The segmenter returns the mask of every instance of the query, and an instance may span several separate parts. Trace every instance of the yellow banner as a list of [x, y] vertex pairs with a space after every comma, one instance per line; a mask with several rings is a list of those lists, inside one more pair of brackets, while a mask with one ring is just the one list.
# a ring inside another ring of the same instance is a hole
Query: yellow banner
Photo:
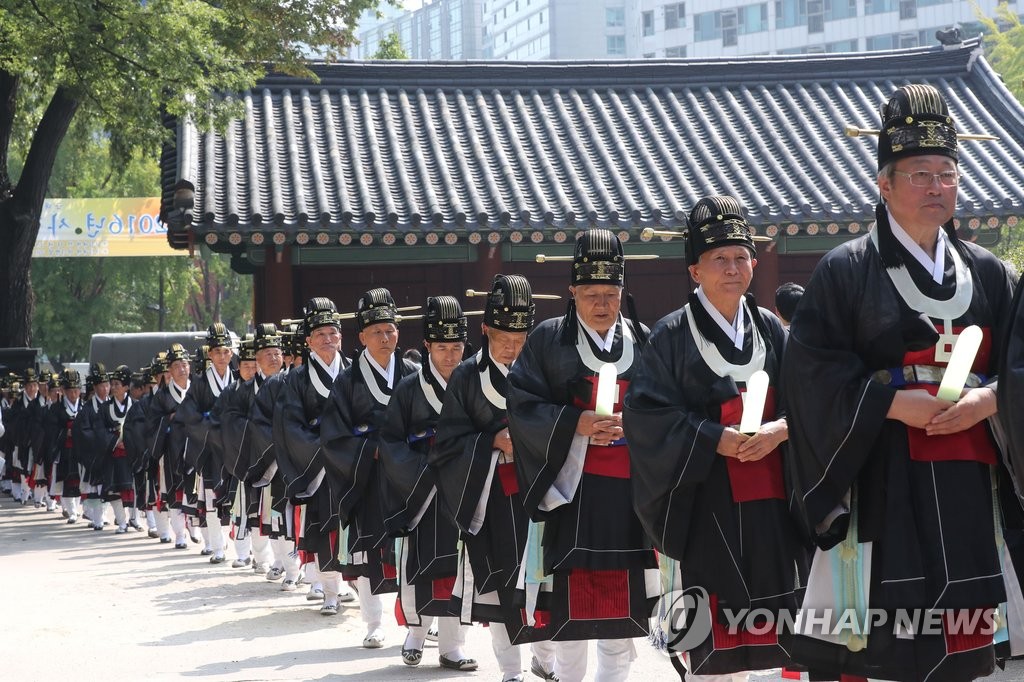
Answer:
[[68, 198], [47, 199], [44, 203], [37, 240], [32, 254], [34, 258], [60, 257], [184, 256], [188, 252], [171, 249], [166, 239], [166, 228], [159, 220], [160, 199], [155, 197], [139, 198], [72, 199]]

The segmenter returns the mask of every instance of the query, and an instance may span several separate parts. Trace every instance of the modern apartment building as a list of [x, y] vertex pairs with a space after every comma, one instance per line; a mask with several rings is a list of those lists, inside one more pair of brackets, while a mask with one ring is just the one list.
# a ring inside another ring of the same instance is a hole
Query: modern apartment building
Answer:
[[997, 0], [639, 0], [639, 12], [627, 35], [627, 43], [639, 46], [630, 57], [701, 57], [770, 54], [842, 52], [882, 50], [936, 44], [935, 31], [954, 25], [963, 26], [967, 35], [977, 31], [976, 7], [989, 16], [994, 14]]
[[701, 57], [770, 54], [844, 52], [893, 49], [936, 44], [935, 31], [956, 25], [964, 28], [965, 38], [978, 32], [977, 10], [992, 16], [999, 0], [434, 0], [408, 13], [389, 7], [381, 20], [367, 15], [356, 32], [362, 44], [353, 49], [353, 58], [369, 58], [382, 38], [396, 31], [409, 55], [417, 59], [481, 59], [514, 60]]

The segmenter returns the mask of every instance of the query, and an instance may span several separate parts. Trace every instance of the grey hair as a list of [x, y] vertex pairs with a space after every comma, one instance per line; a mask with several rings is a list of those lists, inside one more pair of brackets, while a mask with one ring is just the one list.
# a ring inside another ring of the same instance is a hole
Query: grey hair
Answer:
[[882, 180], [883, 178], [891, 180], [895, 172], [894, 162], [889, 162], [884, 165], [877, 173], [877, 180]]

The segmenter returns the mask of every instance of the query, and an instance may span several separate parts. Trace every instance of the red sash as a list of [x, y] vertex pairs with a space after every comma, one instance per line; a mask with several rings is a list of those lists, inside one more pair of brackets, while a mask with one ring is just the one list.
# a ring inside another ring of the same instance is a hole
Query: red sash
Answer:
[[[908, 446], [911, 459], [918, 461], [976, 461], [994, 466], [998, 460], [995, 444], [984, 422], [979, 422], [970, 428], [953, 434], [929, 436], [924, 429], [907, 427]], [[971, 370], [981, 374], [987, 373], [991, 354], [992, 338], [990, 328], [984, 327], [983, 338]], [[927, 349], [906, 353], [903, 359], [904, 365], [927, 365], [944, 368], [948, 363], [935, 360], [935, 346]], [[907, 384], [904, 389], [923, 389], [935, 396], [939, 387], [934, 384]], [[954, 333], [959, 334], [965, 327], [954, 327]]]
[[[589, 445], [585, 457], [583, 472], [594, 475], [623, 479], [630, 479], [630, 456], [627, 444], [605, 446]], [[594, 375], [583, 378], [590, 386], [590, 394], [588, 399], [585, 403], [578, 398], [574, 398], [574, 407], [585, 410], [594, 410], [596, 406], [596, 398], [598, 377]], [[630, 383], [624, 380], [616, 380], [618, 393], [613, 406], [613, 412], [619, 413], [623, 410], [622, 401]]]
[[519, 486], [514, 463], [500, 463], [496, 465], [496, 472], [499, 478], [503, 492], [506, 497], [519, 493]]
[[[741, 462], [738, 458], [726, 457], [726, 462], [734, 503], [770, 499], [786, 499], [780, 450], [777, 448], [760, 460], [751, 462]], [[720, 423], [724, 425], [734, 425], [740, 422], [743, 409], [742, 396], [736, 396], [721, 405]], [[768, 387], [763, 416], [763, 421], [775, 416], [775, 387]]]
[[126, 451], [123, 442], [118, 442], [115, 446], [112, 453], [112, 458], [122, 458], [126, 456]]

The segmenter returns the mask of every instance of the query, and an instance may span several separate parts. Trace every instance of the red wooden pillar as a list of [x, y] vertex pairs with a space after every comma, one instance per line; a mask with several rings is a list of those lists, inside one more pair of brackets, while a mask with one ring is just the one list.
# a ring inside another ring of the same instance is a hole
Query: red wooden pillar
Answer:
[[774, 311], [775, 291], [779, 285], [779, 254], [776, 248], [776, 243], [772, 242], [766, 246], [758, 245], [757, 254], [757, 265], [754, 271], [752, 290], [759, 306]]
[[266, 256], [263, 268], [256, 272], [254, 304], [255, 302], [254, 319], [258, 322], [270, 321], [277, 322], [284, 318], [290, 318], [298, 315], [299, 307], [294, 298], [294, 268], [291, 261], [290, 246], [283, 246], [280, 255], [276, 250], [276, 246], [266, 246]]

